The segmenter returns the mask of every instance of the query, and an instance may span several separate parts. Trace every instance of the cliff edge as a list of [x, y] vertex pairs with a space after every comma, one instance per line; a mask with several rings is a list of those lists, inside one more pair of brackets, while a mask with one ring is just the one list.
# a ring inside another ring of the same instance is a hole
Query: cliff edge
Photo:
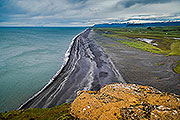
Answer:
[[16, 110], [3, 113], [0, 113], [0, 120], [45, 120], [43, 119], [71, 120], [80, 119], [85, 120], [89, 119], [94, 120], [180, 120], [180, 96], [170, 93], [164, 93], [152, 87], [138, 85], [134, 84], [118, 83], [113, 84], [109, 84], [103, 87], [98, 91], [85, 91], [77, 92], [77, 97], [71, 105], [66, 103], [61, 105], [50, 108], [43, 109], [39, 108], [32, 108], [24, 110]]
[[139, 119], [144, 120], [148, 119], [159, 120], [176, 120], [180, 119], [180, 96], [170, 93], [163, 93], [156, 89], [152, 87], [137, 85], [133, 84], [119, 83], [115, 83], [113, 84], [109, 84], [103, 87], [98, 91], [97, 92], [87, 91], [83, 91], [79, 93], [79, 95], [74, 101], [71, 105], [71, 115], [77, 118], [82, 119], [88, 119], [109, 120], [114, 120]]

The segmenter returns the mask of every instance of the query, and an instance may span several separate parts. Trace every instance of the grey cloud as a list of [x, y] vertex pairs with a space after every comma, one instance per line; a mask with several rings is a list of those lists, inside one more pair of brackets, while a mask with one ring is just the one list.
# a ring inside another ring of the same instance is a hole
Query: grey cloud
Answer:
[[166, 3], [176, 1], [180, 1], [178, 0], [121, 0], [123, 1], [119, 1], [116, 5], [118, 8], [118, 6], [122, 6], [126, 8], [130, 7], [137, 4], [144, 4], [142, 5], [149, 4], [153, 4]]
[[16, 14], [14, 13], [22, 14], [26, 12], [27, 11], [23, 11], [20, 7], [18, 7], [16, 2], [12, 0], [0, 0], [0, 15], [5, 14]]
[[71, 3], [75, 3], [82, 2], [80, 3], [85, 3], [89, 0], [67, 0]]
[[[111, 22], [118, 22], [132, 20], [156, 20], [175, 19], [175, 17], [178, 19], [180, 8], [179, 9], [180, 1], [178, 0], [102, 0], [46, 0], [0, 0], [0, 25], [7, 24], [17, 24], [22, 25], [20, 24], [46, 25], [72, 25], [76, 24], [91, 25], [96, 23]], [[155, 18], [151, 17], [152, 15], [157, 16], [163, 16]], [[145, 8], [144, 5], [148, 5]], [[169, 17], [163, 17], [167, 15]], [[138, 4], [138, 6], [134, 5]]]

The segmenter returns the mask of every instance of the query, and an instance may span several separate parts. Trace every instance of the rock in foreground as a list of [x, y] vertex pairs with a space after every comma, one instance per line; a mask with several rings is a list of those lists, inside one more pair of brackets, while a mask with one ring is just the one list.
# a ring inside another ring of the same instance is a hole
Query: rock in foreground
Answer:
[[100, 91], [96, 92], [88, 91], [82, 91], [80, 94], [74, 101], [71, 105], [71, 115], [72, 115], [77, 118], [82, 119], [92, 119], [107, 120], [114, 119], [112, 120], [121, 119], [150, 119], [171, 120], [176, 120], [180, 119], [180, 96], [174, 94], [168, 93], [163, 93], [156, 89], [151, 87], [132, 84], [118, 83], [113, 83], [115, 84], [110, 84], [103, 87]]

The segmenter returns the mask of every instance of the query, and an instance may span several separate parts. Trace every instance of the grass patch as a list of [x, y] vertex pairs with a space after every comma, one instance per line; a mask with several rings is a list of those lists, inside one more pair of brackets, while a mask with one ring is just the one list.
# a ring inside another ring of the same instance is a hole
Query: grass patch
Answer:
[[123, 40], [125, 41], [118, 40], [118, 42], [125, 44], [131, 47], [133, 47], [146, 51], [159, 54], [163, 52], [162, 50], [157, 47], [146, 43], [141, 41], [133, 41]]
[[177, 63], [176, 67], [174, 69], [175, 72], [180, 74], [180, 59]]
[[[180, 55], [180, 26], [173, 26], [171, 27], [152, 27], [151, 29], [143, 28], [99, 28], [93, 29], [98, 32], [102, 35], [107, 37], [118, 38], [122, 40], [117, 41], [123, 43], [131, 47], [133, 47], [146, 51], [159, 54], [172, 55]], [[140, 38], [152, 39], [154, 43], [158, 44], [156, 46], [149, 44], [135, 39]]]
[[179, 63], [176, 67], [175, 69], [174, 67], [174, 70], [175, 72], [180, 74], [180, 65]]
[[56, 106], [52, 108], [43, 108], [45, 109], [38, 108], [34, 108], [23, 110], [17, 110], [11, 111], [4, 113], [0, 113], [0, 120], [71, 120], [75, 119], [70, 115], [69, 111], [70, 113], [70, 104], [68, 103], [66, 103], [59, 106]]
[[170, 51], [169, 55], [179, 55], [180, 57], [180, 41], [172, 43], [170, 47], [171, 47], [171, 51]]

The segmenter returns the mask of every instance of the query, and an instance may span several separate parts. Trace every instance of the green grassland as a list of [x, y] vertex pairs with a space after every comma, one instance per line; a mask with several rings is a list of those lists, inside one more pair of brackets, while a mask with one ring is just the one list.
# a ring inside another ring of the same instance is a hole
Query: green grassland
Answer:
[[180, 59], [177, 63], [176, 67], [174, 69], [175, 72], [180, 74]]
[[[120, 39], [116, 41], [125, 44], [128, 46], [137, 48], [141, 50], [150, 52], [158, 54], [163, 54], [167, 56], [173, 55], [177, 55], [180, 56], [180, 26], [173, 26], [169, 27], [158, 27], [140, 28], [95, 28], [94, 30], [101, 34], [102, 35], [107, 37], [118, 38]], [[144, 38], [154, 40], [151, 42], [157, 44], [155, 45], [151, 44], [138, 40], [140, 38]], [[179, 63], [174, 70], [176, 72], [180, 74], [180, 67]]]
[[59, 106], [56, 106], [52, 108], [43, 108], [45, 109], [39, 108], [34, 108], [23, 110], [16, 110], [3, 113], [0, 113], [0, 120], [74, 120], [74, 118], [70, 115], [69, 111], [70, 113], [70, 104], [68, 103], [66, 103]]

